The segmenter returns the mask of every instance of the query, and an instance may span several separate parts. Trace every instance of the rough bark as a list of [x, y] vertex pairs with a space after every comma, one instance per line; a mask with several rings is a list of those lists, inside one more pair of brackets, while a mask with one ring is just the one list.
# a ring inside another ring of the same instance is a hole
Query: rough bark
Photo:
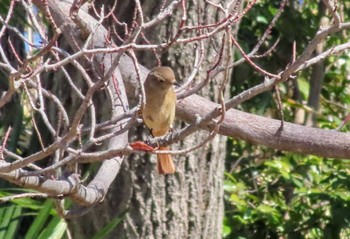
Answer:
[[[221, 238], [221, 224], [223, 212], [222, 197], [223, 169], [225, 154], [225, 136], [217, 136], [213, 141], [194, 153], [190, 153], [185, 156], [177, 156], [177, 174], [170, 176], [159, 176], [155, 171], [154, 156], [142, 155], [133, 155], [124, 161], [117, 178], [103, 202], [98, 206], [92, 208], [89, 214], [82, 218], [72, 220], [70, 225], [75, 238], [87, 238], [108, 223], [114, 217], [126, 213], [123, 223], [110, 237], [115, 238]], [[280, 132], [276, 121], [232, 110], [226, 113], [226, 119], [219, 132], [223, 134], [234, 135], [241, 139], [281, 149], [290, 149], [289, 143], [299, 152], [308, 152], [304, 144], [309, 142], [309, 148], [318, 151], [320, 146], [325, 147], [323, 151], [332, 146], [338, 145], [342, 142], [329, 140], [329, 145], [312, 143], [313, 138], [320, 139], [324, 144], [327, 135], [338, 136], [347, 139], [343, 134], [286, 124], [284, 130]], [[189, 73], [193, 65], [194, 47], [198, 47], [193, 42], [186, 45], [177, 45], [161, 56], [162, 63], [173, 67], [179, 79], [184, 79]], [[119, 160], [111, 160], [105, 161], [97, 174], [97, 178], [86, 188], [97, 194], [96, 198], [101, 200], [101, 195], [105, 195], [110, 184], [120, 167], [120, 157]], [[178, 108], [179, 116], [192, 124], [195, 113], [207, 113], [218, 105], [197, 96], [191, 96], [180, 102]], [[187, 21], [192, 21], [197, 24], [207, 23], [209, 17], [218, 17], [210, 12], [204, 3], [190, 2]], [[217, 50], [212, 46], [221, 40], [220, 36], [203, 40], [205, 52], [208, 57], [208, 61], [202, 64], [198, 76], [199, 80], [205, 78], [205, 73], [214, 60]], [[178, 22], [169, 21], [157, 29], [153, 29], [148, 38], [153, 40], [162, 39], [169, 39], [170, 34], [176, 31]], [[201, 92], [208, 100], [217, 101], [219, 92], [217, 86], [224, 82], [220, 74]], [[199, 132], [174, 145], [173, 148], [188, 148], [200, 142], [207, 136], [207, 132]], [[80, 35], [80, 31], [73, 31], [74, 27], [69, 27], [68, 19], [64, 26], [66, 38], [73, 47]], [[117, 148], [127, 142], [124, 134], [120, 141], [110, 141], [108, 149]], [[298, 70], [299, 65], [293, 64], [282, 75], [282, 79], [288, 78], [290, 74]], [[147, 138], [138, 129], [130, 134], [130, 142], [139, 137]], [[144, 14], [154, 15], [158, 10], [155, 4]], [[304, 62], [309, 58], [310, 52], [306, 51], [299, 60]], [[139, 58], [149, 62], [150, 56], [140, 54]], [[104, 35], [99, 36], [101, 45], [95, 45], [105, 47]], [[53, 16], [59, 18], [58, 14], [67, 14], [57, 12], [53, 7]], [[118, 70], [122, 71], [125, 62], [121, 62]], [[208, 11], [199, 18], [198, 11]], [[345, 155], [349, 155], [344, 146], [341, 152]], [[98, 181], [106, 176], [110, 174], [110, 178]], [[128, 78], [123, 74], [124, 81], [129, 82]], [[309, 133], [311, 137], [304, 137], [305, 132]], [[173, 13], [181, 16], [180, 10]], [[180, 110], [185, 104], [185, 112]], [[333, 155], [337, 152], [328, 150]], [[158, 34], [152, 38], [154, 31]], [[292, 141], [282, 141], [288, 138]], [[154, 66], [152, 62], [148, 67]], [[317, 38], [313, 43], [317, 44]], [[180, 128], [180, 122], [176, 127]]]
[[[177, 172], [173, 175], [166, 176], [158, 175], [155, 169], [155, 155], [132, 155], [125, 160], [119, 173], [105, 200], [97, 207], [92, 209], [91, 213], [73, 222], [75, 235], [84, 238], [107, 223], [115, 216], [127, 210], [123, 223], [109, 238], [221, 238], [221, 228], [223, 216], [223, 183], [224, 161], [226, 153], [226, 136], [217, 136], [214, 140], [202, 147], [201, 149], [183, 156], [174, 156]], [[194, 49], [195, 43], [173, 48], [161, 56], [162, 64], [171, 66], [174, 70], [180, 83], [188, 76], [192, 69], [194, 60]], [[177, 15], [161, 26], [152, 29], [147, 37], [150, 41], [156, 42], [160, 39], [168, 39], [177, 29], [179, 23], [172, 20], [181, 18], [181, 11], [177, 10]], [[205, 139], [209, 133], [201, 131], [187, 138], [183, 141], [171, 146], [174, 149], [189, 148]], [[206, 9], [203, 3], [191, 2], [189, 3], [188, 21], [195, 22], [200, 21], [209, 23], [212, 19], [198, 19], [198, 9]], [[214, 100], [218, 99], [218, 85], [223, 81], [220, 75], [210, 86], [203, 90], [202, 94]], [[144, 1], [144, 16], [149, 19], [159, 12], [159, 4], [151, 1]], [[213, 59], [217, 53], [212, 44], [220, 45], [221, 38], [204, 41], [206, 54]], [[140, 61], [151, 69], [156, 63], [153, 53], [138, 54]], [[137, 137], [148, 138], [147, 134], [139, 132], [145, 128], [131, 132], [130, 141], [136, 140]], [[202, 65], [203, 69], [197, 79], [204, 79], [206, 70], [212, 62], [208, 61]], [[215, 12], [207, 12], [206, 17], [218, 17]], [[175, 130], [184, 124], [178, 120], [175, 126]], [[129, 12], [124, 9], [118, 10], [122, 12]], [[127, 6], [130, 11], [132, 6]]]
[[[315, 64], [312, 69], [312, 72], [310, 80], [310, 87], [309, 91], [308, 104], [311, 108], [317, 112], [319, 109], [319, 104], [320, 100], [321, 92], [323, 85], [325, 74], [324, 64], [325, 64], [324, 60], [321, 60]], [[324, 3], [320, 1], [319, 6], [319, 15], [322, 16], [320, 20], [320, 27], [326, 27], [329, 23], [329, 19], [325, 16], [323, 16], [326, 11], [326, 7]], [[316, 126], [316, 122], [317, 118], [315, 112], [308, 112], [306, 120], [305, 125], [310, 126]], [[315, 55], [319, 55], [324, 51], [325, 41], [321, 41], [318, 45], [315, 50]]]

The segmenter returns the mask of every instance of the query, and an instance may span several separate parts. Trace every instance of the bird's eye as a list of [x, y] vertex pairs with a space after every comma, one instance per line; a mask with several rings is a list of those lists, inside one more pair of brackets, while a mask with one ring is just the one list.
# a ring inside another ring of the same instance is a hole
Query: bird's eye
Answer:
[[160, 83], [164, 83], [166, 81], [162, 78], [158, 78], [158, 80]]

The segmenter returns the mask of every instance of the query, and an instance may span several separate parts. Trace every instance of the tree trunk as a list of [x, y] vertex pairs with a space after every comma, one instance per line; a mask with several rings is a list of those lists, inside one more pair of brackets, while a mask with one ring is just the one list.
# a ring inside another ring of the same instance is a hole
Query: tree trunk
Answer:
[[[310, 80], [310, 87], [309, 91], [308, 104], [311, 108], [317, 112], [319, 109], [319, 103], [325, 75], [325, 60], [321, 60], [315, 64], [312, 69], [312, 72]], [[319, 5], [319, 15], [322, 16], [320, 20], [320, 27], [326, 27], [329, 23], [329, 19], [325, 16], [323, 16], [327, 9], [324, 3], [320, 1]], [[317, 118], [315, 112], [308, 112], [306, 120], [304, 124], [311, 127], [315, 127], [317, 123]], [[325, 45], [325, 41], [321, 41], [317, 46], [314, 53], [316, 55], [321, 54], [324, 50]]]
[[[126, 213], [123, 221], [109, 238], [221, 238], [221, 231], [223, 216], [223, 184], [224, 162], [226, 154], [226, 137], [217, 135], [213, 140], [197, 150], [181, 156], [174, 156], [176, 167], [176, 174], [164, 176], [156, 173], [156, 155], [132, 155], [124, 160], [122, 167], [113, 185], [101, 205], [95, 207], [86, 215], [81, 218], [73, 219], [70, 224], [74, 238], [87, 238], [110, 222], [112, 218]], [[193, 69], [195, 51], [198, 46], [196, 42], [173, 47], [160, 56], [162, 64], [173, 68], [180, 83], [186, 79]], [[203, 24], [213, 22], [219, 18], [219, 13], [211, 11], [203, 2], [188, 2], [187, 23], [191, 25]], [[176, 17], [171, 17], [162, 24], [152, 29], [146, 37], [151, 42], [172, 38], [177, 31], [182, 12], [180, 7], [175, 11]], [[217, 37], [203, 41], [205, 50], [208, 57], [202, 64], [196, 81], [205, 79], [207, 71], [216, 60], [217, 50], [214, 46], [220, 46], [222, 38]], [[192, 147], [201, 142], [208, 136], [208, 132], [201, 131], [170, 147], [174, 149], [183, 149]], [[203, 89], [201, 94], [216, 101], [219, 97], [218, 85], [222, 83], [224, 76], [220, 75]], [[150, 19], [159, 13], [160, 2], [144, 1], [143, 7], [145, 19]], [[140, 62], [150, 68], [156, 66], [156, 58], [153, 53], [149, 52], [137, 55]], [[130, 142], [141, 138], [146, 139], [149, 135], [143, 126], [129, 134]], [[133, 10], [133, 2], [129, 5], [117, 8], [117, 16], [122, 16], [121, 12], [129, 15]], [[175, 125], [175, 130], [184, 125], [178, 120]], [[200, 14], [201, 10], [206, 13]]]

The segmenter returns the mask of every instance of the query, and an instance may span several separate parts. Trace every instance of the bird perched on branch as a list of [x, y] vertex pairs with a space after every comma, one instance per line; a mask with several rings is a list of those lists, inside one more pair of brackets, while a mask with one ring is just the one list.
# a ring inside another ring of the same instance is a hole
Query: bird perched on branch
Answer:
[[[146, 79], [144, 85], [146, 99], [146, 103], [142, 110], [142, 115], [145, 125], [150, 129], [151, 133], [154, 137], [158, 137], [166, 135], [171, 128], [175, 117], [176, 95], [173, 86], [176, 82], [173, 70], [169, 67], [160, 66], [162, 67], [157, 67], [151, 70]], [[175, 167], [170, 154], [157, 154], [157, 166], [159, 174], [173, 174], [175, 171]], [[164, 147], [160, 145], [159, 150], [169, 150], [168, 146]]]

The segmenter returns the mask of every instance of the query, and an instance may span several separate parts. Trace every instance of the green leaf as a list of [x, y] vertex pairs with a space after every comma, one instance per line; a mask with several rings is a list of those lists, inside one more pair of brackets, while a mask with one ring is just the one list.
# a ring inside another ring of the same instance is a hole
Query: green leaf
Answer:
[[25, 239], [36, 239], [41, 231], [45, 225], [50, 215], [50, 211], [51, 213], [53, 203], [52, 200], [48, 199], [44, 202], [44, 203], [41, 209], [38, 214], [35, 218], [34, 222], [31, 225], [26, 235], [25, 234]]
[[106, 238], [108, 234], [109, 234], [123, 221], [128, 210], [128, 209], [122, 213], [113, 218], [109, 224], [108, 224], [97, 233], [93, 238], [94, 239], [102, 239]]
[[0, 213], [1, 217], [0, 226], [1, 230], [0, 231], [0, 238], [15, 238], [16, 231], [18, 230], [22, 208], [16, 205], [11, 204], [10, 206], [0, 208]]
[[243, 218], [239, 215], [234, 215], [233, 218], [234, 219], [243, 225], [247, 224], [248, 221], [250, 221], [245, 218]]
[[235, 191], [236, 187], [236, 184], [231, 181], [227, 180], [225, 180], [224, 183], [223, 187], [225, 191], [230, 192], [231, 192]]
[[298, 83], [299, 89], [303, 96], [303, 99], [308, 99], [310, 86], [309, 81], [306, 81], [308, 80], [302, 78], [298, 78]]
[[224, 217], [223, 222], [223, 230], [222, 228], [223, 232], [222, 230], [223, 237], [226, 237], [231, 233], [232, 229], [231, 231], [231, 226], [229, 221], [227, 217]]
[[260, 205], [257, 207], [258, 212], [259, 211], [265, 213], [275, 213], [276, 211], [273, 207], [266, 205], [262, 205], [264, 204]]
[[230, 227], [225, 225], [223, 227], [223, 231], [222, 235], [223, 233], [223, 237], [227, 237], [231, 232], [232, 231]]
[[257, 17], [257, 22], [264, 23], [264, 24], [268, 24], [268, 20], [263, 16], [261, 15]]
[[14, 238], [18, 229], [20, 221], [21, 221], [22, 208], [20, 206], [14, 205], [15, 208], [13, 213], [12, 215], [12, 219], [9, 225], [8, 226], [5, 238]]
[[50, 222], [44, 229], [41, 233], [38, 239], [58, 239], [62, 238], [67, 229], [67, 224], [64, 219], [57, 217], [59, 216], [54, 216]]

